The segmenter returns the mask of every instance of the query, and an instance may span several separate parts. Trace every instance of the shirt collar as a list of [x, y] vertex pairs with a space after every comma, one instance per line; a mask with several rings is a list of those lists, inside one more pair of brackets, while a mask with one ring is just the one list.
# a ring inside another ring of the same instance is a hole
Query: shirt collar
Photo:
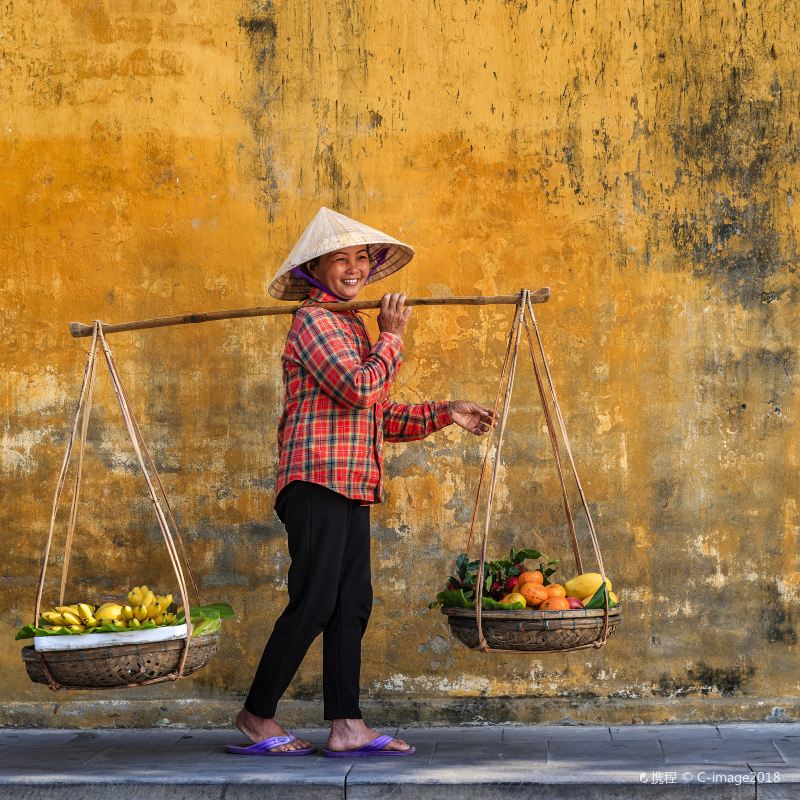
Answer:
[[333, 303], [344, 302], [328, 291], [311, 285], [309, 294], [309, 298], [312, 302], [319, 303]]

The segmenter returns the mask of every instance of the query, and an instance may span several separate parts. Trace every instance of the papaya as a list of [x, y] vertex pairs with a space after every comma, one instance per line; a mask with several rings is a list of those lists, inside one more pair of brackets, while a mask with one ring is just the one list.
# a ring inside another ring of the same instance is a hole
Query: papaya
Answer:
[[[568, 581], [563, 584], [567, 596], [573, 596], [579, 598], [584, 598], [593, 595], [601, 585], [602, 579], [601, 574], [594, 572], [588, 572], [577, 576]], [[606, 583], [609, 591], [613, 588], [610, 578], [606, 577]]]

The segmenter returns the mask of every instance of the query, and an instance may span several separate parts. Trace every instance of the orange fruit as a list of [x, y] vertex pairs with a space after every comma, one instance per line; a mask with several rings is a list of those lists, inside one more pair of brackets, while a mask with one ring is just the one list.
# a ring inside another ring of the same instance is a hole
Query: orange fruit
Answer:
[[569, 610], [569, 602], [563, 597], [549, 597], [537, 607], [540, 610]]
[[534, 582], [529, 582], [524, 584], [519, 591], [525, 599], [527, 606], [535, 607], [544, 601], [548, 599], [547, 593], [542, 585]]
[[525, 583], [531, 583], [543, 584], [543, 576], [541, 571], [537, 570], [532, 571], [528, 570], [520, 574], [516, 588], [518, 589]]
[[566, 597], [566, 590], [562, 585], [558, 584], [551, 584], [543, 588], [547, 591], [549, 597]]

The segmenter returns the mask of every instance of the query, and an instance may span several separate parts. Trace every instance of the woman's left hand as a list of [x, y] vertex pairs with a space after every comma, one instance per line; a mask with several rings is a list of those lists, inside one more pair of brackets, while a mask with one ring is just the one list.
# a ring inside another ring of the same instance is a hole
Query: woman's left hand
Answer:
[[494, 421], [493, 411], [479, 404], [470, 401], [456, 400], [450, 402], [450, 409], [454, 422], [466, 430], [476, 435], [483, 435], [491, 429]]

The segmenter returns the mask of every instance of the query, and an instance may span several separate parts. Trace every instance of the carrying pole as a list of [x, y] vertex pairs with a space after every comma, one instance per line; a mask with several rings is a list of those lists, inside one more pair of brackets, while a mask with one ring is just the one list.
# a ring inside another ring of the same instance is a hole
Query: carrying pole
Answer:
[[[247, 308], [197, 313], [114, 324], [103, 325], [103, 331], [105, 335], [113, 333], [230, 319], [292, 314], [304, 306], [299, 304], [276, 306], [262, 306]], [[515, 305], [520, 301], [521, 293], [511, 295], [491, 296], [470, 296], [406, 298], [405, 306], [468, 305], [499, 305], [506, 304]], [[331, 303], [316, 303], [315, 307], [338, 311], [374, 309], [380, 308], [381, 300], [362, 301]], [[76, 338], [92, 336], [93, 326], [78, 322], [70, 322], [70, 334]], [[550, 287], [544, 287], [530, 293], [529, 298], [531, 303], [546, 303], [550, 296]]]

